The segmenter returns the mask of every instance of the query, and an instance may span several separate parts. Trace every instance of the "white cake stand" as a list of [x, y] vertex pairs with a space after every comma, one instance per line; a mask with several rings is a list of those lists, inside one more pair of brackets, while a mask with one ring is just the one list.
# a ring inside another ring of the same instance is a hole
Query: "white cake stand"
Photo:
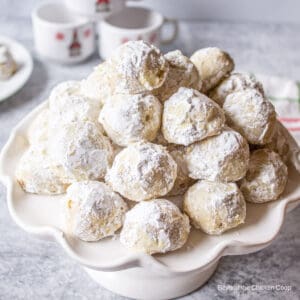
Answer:
[[68, 255], [80, 264], [93, 279], [104, 287], [116, 293], [129, 297], [140, 299], [169, 299], [184, 295], [198, 288], [208, 280], [216, 269], [221, 257], [227, 255], [239, 255], [254, 252], [266, 247], [275, 239], [283, 223], [286, 213], [296, 207], [300, 202], [300, 174], [296, 169], [300, 170], [299, 147], [289, 134], [288, 137], [292, 151], [291, 162], [289, 166], [289, 179], [285, 192], [278, 201], [262, 204], [247, 204], [247, 216], [245, 224], [227, 232], [220, 236], [209, 236], [198, 230], [192, 230], [188, 241], [182, 249], [163, 255], [150, 256], [129, 251], [119, 243], [118, 238], [110, 238], [94, 243], [87, 243], [71, 237], [64, 233], [60, 215], [62, 196], [46, 196], [27, 194], [22, 190], [16, 181], [14, 175], [17, 164], [22, 154], [28, 146], [27, 137], [28, 126], [37, 113], [47, 107], [48, 103], [44, 102], [19, 123], [13, 131], [0, 156], [0, 178], [7, 188], [7, 202], [10, 214], [15, 222], [26, 231], [40, 238], [53, 240], [59, 243]]

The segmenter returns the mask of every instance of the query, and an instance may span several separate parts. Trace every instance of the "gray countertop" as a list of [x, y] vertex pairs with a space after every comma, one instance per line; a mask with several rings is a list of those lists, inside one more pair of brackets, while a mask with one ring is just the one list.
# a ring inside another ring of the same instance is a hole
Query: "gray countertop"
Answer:
[[[39, 240], [25, 233], [13, 223], [7, 211], [5, 187], [0, 184], [0, 300], [21, 299], [125, 299], [102, 288], [92, 281], [85, 272], [66, 255], [59, 245]], [[288, 215], [279, 235], [271, 246], [257, 253], [241, 256], [235, 256], [222, 258], [216, 273], [204, 287], [181, 299], [211, 299], [215, 298], [234, 299], [270, 299], [271, 297], [279, 299], [299, 299], [300, 295], [300, 236], [299, 232], [300, 206]], [[185, 53], [190, 54], [196, 49], [207, 46], [217, 46], [227, 50], [235, 59], [237, 69], [261, 73], [300, 79], [300, 25], [252, 24], [246, 23], [186, 22], [180, 24], [180, 35], [176, 42], [163, 49], [165, 51], [176, 48], [182, 49]], [[96, 54], [84, 64], [73, 66], [61, 66], [41, 60], [34, 51], [29, 15], [33, 5], [38, 1], [28, 0], [24, 5], [24, 1], [0, 0], [0, 34], [7, 35], [20, 41], [32, 52], [34, 59], [34, 71], [29, 81], [23, 89], [6, 101], [0, 104], [0, 150], [6, 141], [12, 128], [33, 108], [47, 97], [51, 89], [56, 83], [68, 79], [80, 79], [87, 75], [100, 60]], [[290, 292], [259, 290], [263, 285], [276, 286], [277, 284], [292, 287]], [[237, 290], [233, 291], [222, 289], [223, 285], [229, 289], [232, 285]], [[252, 291], [248, 288], [253, 285]]]

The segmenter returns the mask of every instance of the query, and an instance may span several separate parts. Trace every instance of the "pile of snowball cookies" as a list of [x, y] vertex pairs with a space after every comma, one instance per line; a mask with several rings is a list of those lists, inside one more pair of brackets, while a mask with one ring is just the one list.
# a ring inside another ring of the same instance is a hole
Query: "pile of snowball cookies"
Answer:
[[[17, 180], [22, 188], [29, 193], [54, 195], [66, 193], [64, 205], [65, 231], [86, 242], [97, 241], [114, 234], [120, 229], [120, 241], [125, 247], [150, 254], [163, 253], [181, 248], [189, 238], [190, 224], [208, 234], [217, 235], [244, 223], [246, 215], [246, 202], [263, 203], [278, 199], [287, 184], [288, 170], [286, 164], [289, 151], [289, 145], [276, 118], [274, 107], [265, 96], [262, 85], [249, 75], [241, 73], [232, 73], [235, 64], [228, 54], [217, 48], [198, 49], [189, 59], [178, 50], [163, 55], [158, 48], [143, 41], [131, 41], [120, 46], [107, 61], [101, 63], [85, 80], [63, 82], [53, 89], [48, 99], [48, 107], [39, 113], [28, 129], [29, 147], [20, 160], [16, 173]], [[172, 196], [183, 195], [183, 212], [172, 202]]]

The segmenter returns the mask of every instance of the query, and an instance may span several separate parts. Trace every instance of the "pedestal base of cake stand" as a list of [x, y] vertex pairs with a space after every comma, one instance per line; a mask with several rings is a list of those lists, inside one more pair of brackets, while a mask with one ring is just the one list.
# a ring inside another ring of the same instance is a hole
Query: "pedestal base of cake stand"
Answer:
[[142, 267], [126, 269], [121, 271], [109, 272], [96, 271], [88, 268], [84, 268], [85, 270], [91, 277], [95, 281], [105, 288], [119, 295], [136, 299], [151, 300], [155, 299], [156, 300], [170, 299], [185, 295], [199, 288], [212, 276], [218, 265], [218, 261], [204, 270], [182, 273], [162, 274], [159, 272], [150, 270]]

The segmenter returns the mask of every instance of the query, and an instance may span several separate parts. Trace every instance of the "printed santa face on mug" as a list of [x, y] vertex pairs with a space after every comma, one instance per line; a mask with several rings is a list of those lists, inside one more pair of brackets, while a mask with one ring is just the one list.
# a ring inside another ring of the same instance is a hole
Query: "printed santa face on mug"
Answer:
[[92, 29], [88, 27], [86, 28], [75, 28], [72, 30], [65, 33], [59, 32], [56, 33], [55, 38], [58, 44], [57, 47], [58, 48], [68, 56], [71, 57], [79, 57], [87, 50], [83, 48], [85, 48], [88, 41], [92, 36]]
[[50, 3], [39, 6], [33, 13], [32, 17], [36, 50], [41, 56], [63, 63], [74, 63], [79, 62], [87, 58], [94, 52], [95, 46], [95, 34], [93, 24], [80, 17], [75, 17], [66, 11], [62, 12], [60, 11], [64, 9], [63, 7], [53, 3]]
[[94, 49], [94, 30], [92, 26], [88, 25], [84, 25], [78, 27], [70, 28], [63, 30], [59, 30], [52, 36], [53, 40], [53, 44], [52, 48], [53, 54], [59, 54], [58, 60], [65, 62], [71, 62], [80, 61], [84, 59], [90, 54], [92, 49]]

